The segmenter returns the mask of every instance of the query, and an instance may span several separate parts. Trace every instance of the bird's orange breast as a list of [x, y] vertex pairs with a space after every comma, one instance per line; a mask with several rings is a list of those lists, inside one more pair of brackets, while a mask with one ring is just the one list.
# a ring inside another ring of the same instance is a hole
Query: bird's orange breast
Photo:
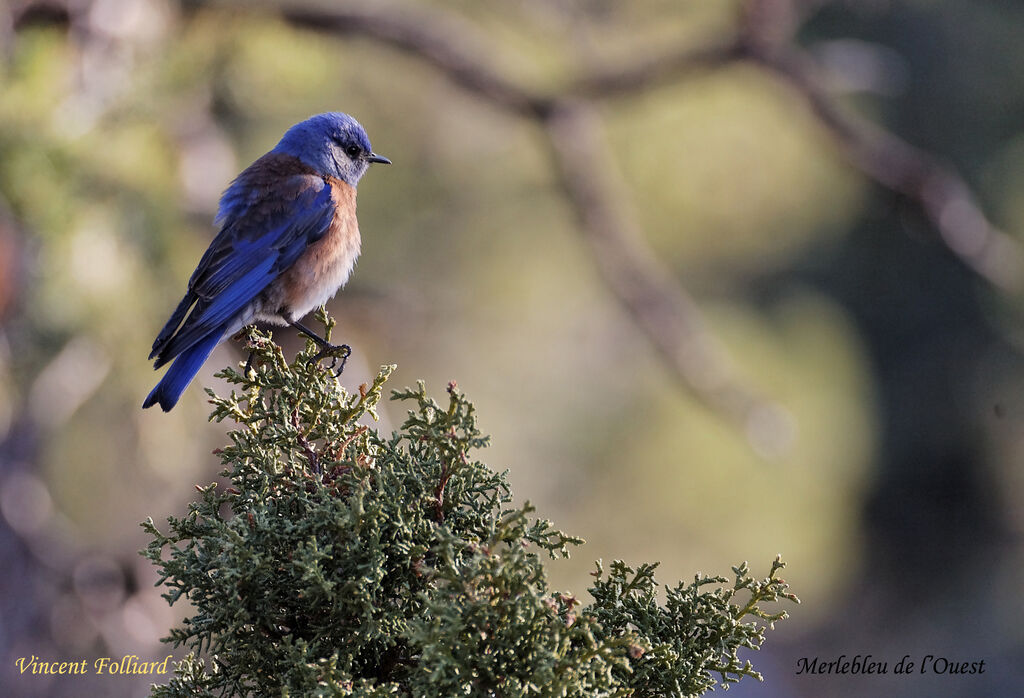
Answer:
[[344, 182], [334, 178], [327, 178], [335, 208], [335, 214], [326, 234], [304, 252], [282, 278], [283, 303], [294, 319], [298, 319], [330, 299], [349, 278], [360, 250], [361, 243], [356, 214], [356, 189]]

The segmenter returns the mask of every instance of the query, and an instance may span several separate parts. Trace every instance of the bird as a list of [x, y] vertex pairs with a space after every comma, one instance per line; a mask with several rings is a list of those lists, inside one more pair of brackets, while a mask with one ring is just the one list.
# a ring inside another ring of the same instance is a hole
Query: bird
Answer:
[[374, 153], [364, 128], [353, 117], [341, 112], [326, 112], [290, 126], [276, 146], [240, 173], [223, 193], [214, 222], [220, 228], [189, 279], [185, 295], [155, 339], [150, 356], [156, 370], [173, 360], [169, 369], [145, 399], [143, 409], [157, 404], [166, 412], [171, 410], [217, 344], [255, 321], [290, 326], [311, 337], [324, 351], [339, 349], [298, 322], [305, 314], [327, 302], [347, 282], [360, 251], [360, 236], [356, 214], [356, 186], [372, 163], [392, 164], [388, 158]]

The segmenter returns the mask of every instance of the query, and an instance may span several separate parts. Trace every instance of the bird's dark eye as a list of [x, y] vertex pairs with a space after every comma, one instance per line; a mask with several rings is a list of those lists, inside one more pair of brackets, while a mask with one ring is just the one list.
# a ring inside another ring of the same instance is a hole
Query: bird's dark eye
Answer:
[[355, 145], [350, 145], [345, 151], [351, 158], [355, 158], [361, 153], [361, 149]]

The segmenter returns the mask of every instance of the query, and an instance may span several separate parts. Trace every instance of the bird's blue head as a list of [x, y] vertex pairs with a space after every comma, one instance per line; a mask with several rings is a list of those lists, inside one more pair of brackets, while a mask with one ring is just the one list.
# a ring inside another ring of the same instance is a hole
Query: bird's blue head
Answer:
[[349, 115], [339, 112], [329, 112], [316, 115], [291, 127], [272, 151], [294, 156], [320, 173], [338, 178], [355, 187], [371, 163], [390, 164], [390, 160], [372, 152], [369, 140], [362, 126]]

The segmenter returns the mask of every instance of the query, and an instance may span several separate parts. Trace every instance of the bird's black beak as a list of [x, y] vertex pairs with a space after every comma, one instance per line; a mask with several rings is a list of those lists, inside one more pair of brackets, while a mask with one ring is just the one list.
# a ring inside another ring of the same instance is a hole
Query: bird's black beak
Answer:
[[371, 152], [366, 158], [367, 161], [371, 163], [388, 164], [392, 164], [389, 158]]

